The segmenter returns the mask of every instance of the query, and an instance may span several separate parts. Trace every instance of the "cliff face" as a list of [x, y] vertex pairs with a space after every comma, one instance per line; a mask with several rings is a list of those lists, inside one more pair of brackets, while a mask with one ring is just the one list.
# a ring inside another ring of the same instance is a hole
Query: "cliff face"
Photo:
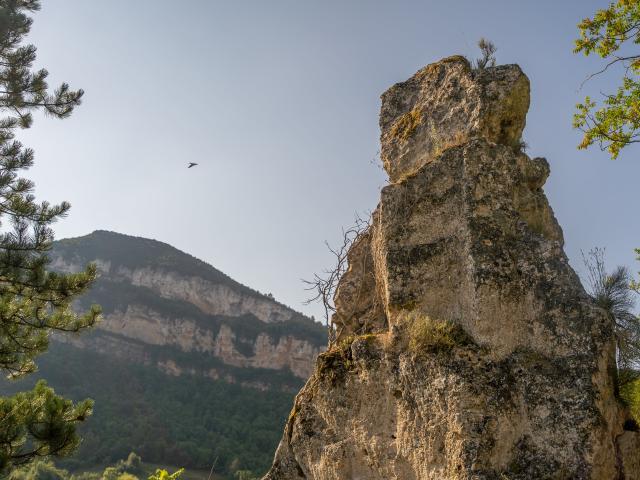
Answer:
[[615, 367], [612, 325], [590, 301], [562, 250], [563, 236], [542, 189], [550, 169], [545, 159], [528, 157], [519, 147], [529, 104], [529, 81], [516, 64], [474, 71], [463, 57], [451, 57], [422, 69], [409, 80], [391, 87], [382, 97], [381, 126], [382, 160], [392, 182], [383, 191], [369, 229], [353, 244], [349, 256], [349, 269], [341, 280], [336, 297], [336, 343], [318, 358], [315, 373], [298, 395], [267, 480], [292, 479], [601, 479], [638, 478], [638, 432], [624, 432], [625, 413], [614, 396], [613, 374]]
[[[239, 284], [207, 264], [162, 243], [108, 232], [96, 232], [86, 237], [64, 240], [55, 245], [52, 255], [52, 268], [62, 271], [78, 271], [89, 262], [96, 262], [100, 274], [95, 286], [81, 301], [83, 305], [97, 303], [103, 306], [104, 318], [95, 331], [76, 337], [63, 337], [57, 339], [71, 342], [77, 346], [141, 363], [152, 364], [171, 375], [196, 374], [267, 388], [269, 371], [288, 373], [304, 381], [311, 374], [316, 356], [327, 345], [324, 329], [318, 324], [269, 297]], [[239, 369], [255, 370], [251, 380], [240, 379]]]

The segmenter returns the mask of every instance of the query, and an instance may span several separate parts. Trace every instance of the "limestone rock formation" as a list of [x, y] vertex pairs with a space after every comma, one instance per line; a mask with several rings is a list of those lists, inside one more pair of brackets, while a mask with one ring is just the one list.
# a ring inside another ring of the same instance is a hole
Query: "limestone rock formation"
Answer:
[[268, 389], [271, 377], [294, 392], [312, 373], [316, 356], [326, 345], [326, 328], [268, 296], [241, 285], [209, 265], [161, 242], [102, 231], [98, 231], [84, 237], [63, 240], [55, 244], [52, 254], [52, 268], [62, 271], [76, 272], [89, 262], [97, 263], [100, 274], [95, 286], [81, 301], [85, 304], [97, 303], [103, 306], [104, 318], [93, 331], [77, 337], [57, 336], [56, 340], [71, 342], [76, 346], [136, 363], [150, 364], [172, 375], [193, 374]]
[[465, 143], [471, 138], [480, 137], [491, 142], [516, 147], [520, 141], [529, 104], [529, 81], [518, 66], [512, 66], [473, 72], [464, 57], [454, 56], [423, 68], [407, 81], [395, 85], [382, 95], [382, 107], [380, 117], [382, 147], [381, 156], [384, 166], [393, 182], [413, 173], [426, 163], [437, 157], [447, 148]]
[[315, 372], [297, 397], [272, 467], [264, 480], [305, 479], [311, 480], [572, 479], [639, 479], [639, 432], [624, 431], [625, 411], [614, 396], [615, 361], [612, 325], [589, 299], [564, 255], [562, 232], [542, 190], [550, 168], [543, 158], [530, 158], [519, 148], [529, 102], [529, 81], [516, 64], [474, 71], [463, 57], [451, 57], [422, 69], [409, 80], [394, 86], [382, 96], [381, 124], [382, 158], [392, 183], [384, 187], [369, 230], [354, 243], [349, 256], [350, 266], [337, 288], [335, 317], [338, 339], [318, 360]]

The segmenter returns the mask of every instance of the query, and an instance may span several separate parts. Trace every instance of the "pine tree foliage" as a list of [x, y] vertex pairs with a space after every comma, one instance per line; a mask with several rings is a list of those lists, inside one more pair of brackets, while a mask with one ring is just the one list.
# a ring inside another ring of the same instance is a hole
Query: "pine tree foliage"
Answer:
[[588, 95], [582, 103], [577, 104], [573, 123], [574, 127], [583, 132], [583, 138], [578, 148], [585, 149], [594, 144], [598, 145], [600, 149], [609, 153], [612, 159], [617, 158], [621, 149], [631, 144], [640, 142], [640, 55], [635, 50], [640, 42], [640, 0], [617, 0], [604, 9], [598, 10], [593, 17], [582, 20], [578, 25], [580, 36], [575, 42], [574, 53], [582, 52], [586, 56], [596, 54], [608, 61], [603, 68], [588, 78], [603, 73], [611, 67], [620, 66], [622, 70], [621, 84], [615, 93], [605, 94], [601, 106]]
[[[640, 294], [640, 281], [635, 280], [631, 280], [631, 289]], [[640, 261], [640, 248], [639, 248], [634, 249], [634, 250], [637, 256], [636, 260]]]
[[89, 399], [75, 405], [70, 401], [57, 396], [54, 391], [41, 380], [32, 391], [19, 393], [11, 397], [0, 397], [0, 416], [2, 423], [0, 430], [0, 443], [3, 447], [1, 459], [5, 468], [28, 463], [37, 457], [52, 455], [63, 456], [72, 453], [79, 444], [80, 440], [75, 431], [77, 422], [82, 421], [91, 413], [92, 403]]
[[588, 271], [588, 290], [594, 301], [608, 316], [613, 324], [616, 344], [618, 375], [618, 387], [620, 388], [640, 378], [640, 318], [633, 313], [634, 303], [631, 275], [625, 267], [619, 266], [610, 273], [606, 271], [604, 260], [604, 250], [597, 248], [590, 251], [588, 255], [583, 258]]
[[[46, 70], [32, 70], [37, 48], [23, 44], [24, 36], [29, 32], [32, 22], [29, 14], [41, 8], [39, 0], [0, 0], [0, 223], [0, 370], [10, 377], [18, 377], [35, 371], [34, 358], [47, 349], [49, 335], [53, 332], [78, 332], [94, 324], [99, 314], [97, 306], [81, 316], [71, 310], [71, 302], [91, 284], [97, 273], [92, 265], [79, 274], [59, 274], [47, 271], [48, 259], [47, 254], [54, 237], [51, 224], [66, 215], [70, 207], [68, 203], [57, 205], [35, 201], [33, 182], [19, 175], [33, 165], [34, 153], [15, 139], [16, 130], [32, 127], [34, 112], [40, 111], [57, 118], [67, 118], [80, 103], [83, 93], [64, 84], [51, 92], [46, 80], [48, 75]], [[75, 430], [76, 424], [91, 413], [91, 401], [75, 404], [58, 396], [42, 382], [33, 390], [8, 398], [0, 398], [0, 474], [15, 465], [27, 463], [39, 456], [68, 454], [79, 444]]]

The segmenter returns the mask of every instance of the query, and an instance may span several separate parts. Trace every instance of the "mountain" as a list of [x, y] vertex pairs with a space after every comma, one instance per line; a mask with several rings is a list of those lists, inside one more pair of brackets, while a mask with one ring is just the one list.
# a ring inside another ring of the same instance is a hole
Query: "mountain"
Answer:
[[78, 453], [61, 465], [72, 470], [92, 469], [111, 464], [135, 450], [147, 462], [208, 470], [216, 458], [216, 473], [230, 476], [237, 469], [248, 469], [260, 475], [270, 464], [293, 398], [313, 370], [317, 354], [326, 348], [326, 330], [322, 325], [265, 295], [239, 283], [208, 264], [162, 242], [99, 230], [86, 236], [56, 241], [50, 254], [52, 270], [69, 272], [81, 270], [89, 261], [97, 264], [100, 275], [91, 290], [78, 301], [79, 308], [96, 303], [103, 307], [103, 320], [91, 331], [76, 335], [55, 335], [49, 350], [37, 360], [39, 371], [17, 382], [0, 381], [0, 395], [26, 389], [42, 377], [59, 393], [75, 400], [93, 398], [96, 402], [93, 416], [80, 427], [84, 441]]
[[83, 237], [62, 240], [56, 243], [51, 253], [51, 269], [67, 272], [80, 271], [88, 262], [95, 262], [100, 273], [95, 285], [79, 302], [83, 308], [95, 302], [103, 307], [104, 319], [93, 332], [75, 337], [58, 337], [62, 341], [68, 341], [81, 348], [87, 348], [136, 363], [152, 365], [171, 375], [194, 374], [264, 388], [287, 388], [295, 390], [301, 381], [309, 377], [318, 354], [326, 346], [326, 330], [320, 324], [265, 295], [241, 284], [204, 262], [161, 242], [104, 231], [97, 231]]

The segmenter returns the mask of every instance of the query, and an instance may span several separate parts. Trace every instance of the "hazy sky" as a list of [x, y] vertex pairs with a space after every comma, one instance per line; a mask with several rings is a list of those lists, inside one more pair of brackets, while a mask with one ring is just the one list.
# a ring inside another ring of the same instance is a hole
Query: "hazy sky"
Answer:
[[[50, 69], [52, 84], [64, 80], [87, 91], [84, 103], [69, 120], [39, 119], [19, 138], [36, 150], [36, 165], [29, 176], [37, 182], [37, 197], [55, 202], [67, 199], [73, 205], [70, 216], [56, 226], [57, 238], [84, 235], [98, 228], [158, 239], [207, 261], [239, 281], [275, 297], [297, 309], [318, 316], [321, 309], [300, 304], [307, 296], [300, 281], [327, 266], [331, 260], [322, 241], [337, 242], [341, 227], [352, 224], [355, 212], [373, 211], [386, 176], [373, 160], [378, 149], [379, 94], [396, 82], [405, 80], [421, 67], [451, 53], [477, 57], [476, 41], [484, 35], [498, 46], [498, 63], [519, 63], [532, 82], [532, 102], [524, 137], [530, 146], [529, 155], [547, 157], [553, 170], [545, 189], [565, 234], [567, 252], [575, 268], [582, 270], [580, 251], [596, 246], [607, 247], [608, 264], [625, 264], [638, 271], [632, 247], [640, 245], [637, 192], [640, 169], [639, 147], [630, 147], [614, 162], [595, 149], [586, 152], [575, 150], [580, 135], [570, 127], [574, 104], [586, 94], [612, 90], [618, 76], [598, 78], [579, 91], [580, 82], [602, 63], [571, 53], [578, 21], [609, 2], [580, 0], [496, 1], [255, 0], [191, 0], [182, 2], [159, 0], [43, 0], [43, 10], [36, 15], [30, 41], [39, 48], [39, 64]], [[186, 169], [189, 161], [199, 162], [198, 168]]]

